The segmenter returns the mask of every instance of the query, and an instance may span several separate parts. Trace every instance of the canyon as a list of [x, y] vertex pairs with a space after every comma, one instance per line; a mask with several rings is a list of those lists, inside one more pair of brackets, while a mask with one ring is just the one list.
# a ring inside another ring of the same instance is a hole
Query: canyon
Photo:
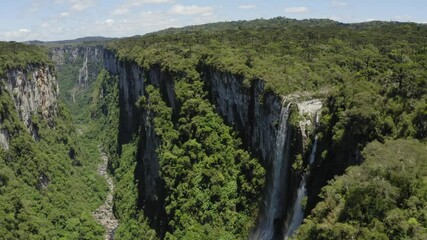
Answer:
[[[0, 43], [0, 193], [0, 226], [0, 234], [7, 239], [57, 238], [72, 239], [252, 239], [268, 240], [285, 239], [386, 239], [391, 237], [425, 239], [425, 155], [426, 117], [424, 55], [424, 26], [379, 22], [348, 25], [326, 20], [293, 20], [280, 18], [226, 23], [167, 30], [142, 36], [97, 42], [41, 43], [42, 47], [15, 43]], [[403, 40], [383, 43], [384, 34]], [[403, 29], [408, 35], [392, 35]]]
[[[322, 105], [322, 101], [318, 99], [306, 100], [310, 97], [306, 94], [282, 96], [264, 91], [264, 82], [260, 80], [253, 82], [249, 88], [244, 86], [242, 77], [222, 72], [210, 67], [202, 67], [200, 73], [207, 89], [209, 99], [215, 104], [217, 113], [223, 117], [226, 123], [233, 127], [242, 138], [244, 146], [256, 155], [267, 170], [265, 192], [259, 214], [257, 226], [253, 231], [250, 239], [277, 239], [287, 231], [287, 219], [292, 219], [294, 201], [299, 201], [297, 189], [303, 178], [304, 173], [293, 172], [291, 168], [295, 155], [300, 154], [304, 157], [304, 165], [309, 165], [309, 160], [316, 152], [309, 155], [308, 151], [312, 148], [309, 144], [314, 137], [314, 120]], [[146, 217], [159, 218], [164, 202], [159, 196], [164, 196], [163, 187], [159, 185], [161, 176], [159, 162], [156, 150], [161, 144], [160, 140], [156, 135], [151, 122], [151, 113], [138, 109], [135, 104], [141, 96], [145, 94], [146, 85], [152, 85], [159, 89], [168, 106], [172, 108], [173, 115], [176, 111], [177, 103], [172, 74], [155, 67], [148, 69], [142, 68], [133, 62], [119, 60], [112, 52], [99, 46], [95, 47], [73, 47], [55, 48], [51, 50], [51, 57], [57, 66], [64, 67], [64, 62], [75, 64], [75, 59], [80, 59], [78, 73], [87, 71], [87, 65], [102, 65], [112, 76], [118, 76], [119, 98], [119, 128], [118, 141], [119, 147], [130, 142], [133, 135], [139, 134], [141, 145], [138, 155], [136, 170], [143, 179], [138, 180], [143, 184], [138, 187], [140, 196], [145, 205]], [[303, 118], [298, 124], [290, 125], [289, 120], [291, 114], [298, 115]], [[76, 79], [74, 90], [91, 83], [86, 81], [82, 84], [80, 73]], [[95, 76], [100, 72], [99, 68], [88, 74]], [[161, 227], [161, 222], [166, 220], [158, 219], [157, 227]], [[144, 130], [139, 132], [140, 126]]]

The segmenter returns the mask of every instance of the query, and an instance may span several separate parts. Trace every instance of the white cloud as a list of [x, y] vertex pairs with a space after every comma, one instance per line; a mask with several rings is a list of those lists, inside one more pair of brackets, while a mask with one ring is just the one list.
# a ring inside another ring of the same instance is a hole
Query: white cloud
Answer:
[[24, 40], [28, 40], [31, 35], [31, 30], [29, 29], [24, 28], [14, 31], [4, 32], [0, 32], [0, 39], [4, 40], [5, 41], [15, 40], [16, 41], [17, 39]]
[[411, 21], [413, 20], [412, 16], [408, 15], [397, 15], [399, 16], [394, 16], [394, 19], [392, 20], [400, 21], [404, 21], [406, 22]]
[[172, 14], [183, 15], [188, 15], [186, 16], [193, 15], [201, 15], [205, 16], [212, 15], [213, 11], [213, 7], [207, 6], [202, 6], [192, 5], [186, 6], [179, 4], [175, 5], [174, 5], [170, 11]]
[[343, 7], [347, 6], [347, 2], [341, 1], [332, 1], [331, 4], [333, 7]]
[[38, 6], [34, 6], [32, 7], [28, 10], [30, 13], [36, 13], [40, 10]]
[[[341, 17], [334, 15], [332, 16], [330, 16], [329, 19], [336, 21], [341, 21]], [[329, 17], [324, 17], [327, 18]]]
[[69, 1], [71, 5], [71, 10], [81, 12], [79, 11], [83, 11], [95, 5], [96, 0], [69, 0]]
[[129, 8], [124, 7], [120, 7], [116, 9], [111, 13], [114, 15], [123, 15], [129, 12]]
[[145, 4], [157, 4], [168, 3], [172, 3], [176, 1], [174, 0], [128, 0], [125, 4], [125, 5], [130, 6], [136, 7], [137, 6], [141, 6]]
[[176, 1], [174, 0], [128, 0], [128, 1], [121, 5], [116, 8], [112, 13], [114, 15], [123, 15], [129, 12], [131, 8], [143, 6], [145, 4], [157, 4], [172, 3]]
[[114, 24], [115, 20], [111, 19], [107, 19], [105, 22], [106, 25], [111, 26]]
[[19, 29], [18, 32], [21, 33], [29, 33], [32, 31], [28, 29]]
[[304, 13], [309, 12], [309, 9], [305, 7], [288, 7], [290, 8], [285, 8], [285, 12], [288, 13]]
[[255, 9], [256, 7], [256, 5], [252, 4], [249, 4], [245, 5], [240, 5], [239, 8], [242, 9]]
[[367, 17], [366, 22], [377, 21], [379, 20], [376, 18], [368, 18]]
[[[126, 37], [138, 34], [143, 34], [171, 27], [181, 27], [189, 25], [210, 23], [221, 20], [215, 15], [216, 7], [212, 5], [194, 4], [178, 4], [182, 1], [172, 0], [123, 0], [117, 5], [109, 8], [111, 14], [116, 9], [120, 9], [124, 12], [124, 7], [128, 9], [128, 13], [119, 17], [112, 14], [99, 15], [86, 12], [103, 3], [99, 0], [94, 1], [88, 0], [92, 5], [78, 5], [79, 1], [71, 0], [32, 0], [39, 3], [40, 13], [42, 9], [47, 10], [50, 4], [52, 8], [59, 11], [51, 11], [49, 16], [39, 19], [30, 24], [35, 28], [31, 28], [24, 25], [9, 29], [0, 30], [0, 39], [7, 41], [13, 40], [18, 41], [38, 40], [47, 41], [56, 40], [73, 39], [84, 36], [100, 35], [110, 37]], [[148, 4], [165, 4], [160, 9]]]
[[62, 12], [58, 15], [61, 17], [67, 17], [71, 14], [68, 12]]
[[146, 4], [151, 3], [171, 3], [176, 1], [172, 0], [142, 0], [139, 2], [148, 3]]
[[35, 13], [39, 12], [41, 3], [42, 0], [32, 0], [31, 2], [31, 6], [26, 10], [31, 13]]
[[[147, 11], [139, 14], [132, 15], [132, 18], [127, 18], [118, 20], [109, 19], [115, 21], [113, 22], [108, 20], [102, 21], [96, 21], [95, 25], [85, 26], [81, 26], [81, 29], [78, 31], [83, 35], [101, 35], [106, 36], [107, 32], [110, 36], [119, 37], [132, 36], [136, 34], [142, 34], [170, 27], [178, 27], [182, 25], [177, 25], [176, 20], [170, 15], [165, 12], [161, 11]], [[112, 24], [115, 27], [111, 27]]]

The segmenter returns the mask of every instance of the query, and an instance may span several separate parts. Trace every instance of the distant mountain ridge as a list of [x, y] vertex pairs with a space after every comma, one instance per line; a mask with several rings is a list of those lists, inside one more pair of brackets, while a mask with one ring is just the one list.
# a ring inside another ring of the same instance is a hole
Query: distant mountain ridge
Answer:
[[26, 44], [35, 45], [49, 45], [47, 46], [54, 45], [70, 45], [88, 43], [97, 43], [104, 42], [116, 39], [119, 39], [117, 38], [111, 38], [99, 36], [87, 36], [89, 37], [85, 37], [69, 40], [49, 41], [43, 41], [35, 40], [23, 42]]

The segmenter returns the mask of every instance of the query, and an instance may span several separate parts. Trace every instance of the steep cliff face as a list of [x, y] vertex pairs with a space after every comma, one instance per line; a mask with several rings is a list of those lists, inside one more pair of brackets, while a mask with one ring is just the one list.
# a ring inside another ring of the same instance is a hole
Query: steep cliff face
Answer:
[[260, 158], [267, 167], [271, 165], [274, 157], [274, 150], [282, 105], [282, 98], [278, 95], [264, 92], [264, 83], [261, 81], [254, 81], [249, 88], [244, 86], [242, 78], [227, 73], [223, 73], [207, 68], [203, 71], [203, 78], [207, 84], [211, 100], [216, 106], [218, 113], [223, 116], [226, 122], [234, 127], [242, 136], [245, 145], [251, 148]]
[[[21, 120], [22, 120], [34, 139], [38, 140], [38, 132], [37, 125], [33, 123], [33, 116], [39, 115], [47, 122], [50, 127], [55, 127], [54, 118], [57, 114], [58, 109], [57, 102], [59, 90], [56, 78], [51, 67], [40, 65], [30, 65], [25, 68], [21, 68], [8, 70], [4, 79], [2, 79], [8, 92], [12, 95], [15, 105], [17, 111]], [[2, 135], [3, 142], [7, 142], [9, 135], [3, 128]], [[6, 147], [7, 147], [7, 144], [2, 144]]]
[[[267, 171], [265, 192], [266, 196], [260, 214], [259, 221], [263, 222], [268, 218], [268, 233], [264, 239], [270, 239], [274, 235], [280, 235], [282, 225], [295, 194], [299, 177], [295, 177], [292, 173], [291, 166], [296, 154], [302, 153], [302, 140], [301, 131], [297, 125], [291, 125], [288, 120], [281, 121], [281, 111], [288, 106], [286, 119], [290, 119], [292, 112], [298, 115], [296, 108], [290, 108], [290, 103], [295, 101], [295, 96], [284, 97], [265, 91], [263, 81], [253, 81], [250, 87], [245, 87], [242, 78], [228, 73], [222, 73], [208, 67], [203, 67], [199, 71], [204, 81], [211, 100], [215, 104], [217, 112], [224, 118], [226, 123], [234, 127], [241, 136], [245, 146], [261, 160]], [[160, 228], [166, 220], [162, 218], [164, 199], [164, 195], [160, 170], [156, 149], [161, 145], [160, 139], [156, 136], [152, 122], [153, 117], [151, 113], [139, 108], [135, 104], [144, 93], [145, 85], [150, 84], [160, 89], [161, 94], [167, 104], [176, 112], [178, 102], [174, 91], [173, 76], [157, 67], [146, 70], [139, 67], [136, 63], [118, 60], [113, 52], [105, 51], [104, 58], [104, 66], [111, 74], [119, 76], [119, 104], [120, 108], [119, 125], [119, 145], [130, 142], [136, 133], [140, 138], [137, 156], [137, 168], [135, 172], [135, 177], [138, 183], [139, 202], [144, 209], [146, 216], [152, 219], [156, 228]], [[267, 216], [267, 209], [274, 209], [274, 214]], [[281, 138], [283, 143], [278, 147], [277, 143]], [[278, 158], [282, 159], [279, 165]]]
[[91, 81], [95, 79], [99, 72], [103, 62], [103, 56], [104, 48], [101, 46], [65, 46], [51, 49], [50, 56], [52, 60], [55, 64], [57, 69], [61, 72], [66, 65], [70, 66], [78, 66], [78, 78], [76, 78], [76, 88], [80, 90], [85, 89], [89, 87]]
[[154, 68], [147, 70], [142, 69], [136, 64], [131, 62], [121, 61], [110, 51], [105, 51], [104, 58], [104, 67], [113, 75], [118, 76], [119, 82], [119, 129], [118, 140], [119, 146], [130, 142], [133, 137], [137, 136], [139, 140], [137, 150], [137, 164], [135, 172], [135, 178], [138, 183], [138, 192], [139, 196], [138, 205], [145, 210], [145, 215], [151, 219], [155, 229], [161, 229], [165, 223], [164, 216], [164, 187], [160, 175], [160, 169], [158, 156], [156, 151], [161, 144], [160, 139], [156, 136], [152, 122], [153, 118], [152, 113], [136, 106], [138, 99], [145, 94], [144, 90], [146, 84], [150, 84], [162, 89], [163, 95], [170, 106], [175, 106], [175, 98], [173, 88], [173, 82], [168, 74], [160, 71], [160, 68]]
[[[259, 80], [252, 82], [250, 87], [246, 87], [243, 78], [227, 73], [223, 73], [207, 67], [203, 69], [202, 76], [207, 84], [211, 100], [216, 106], [218, 112], [228, 124], [234, 127], [241, 135], [246, 147], [256, 154], [263, 163], [267, 171], [264, 203], [260, 212], [258, 226], [253, 235], [252, 239], [275, 239], [283, 234], [282, 229], [283, 222], [290, 217], [290, 209], [294, 201], [301, 176], [296, 172], [294, 173], [291, 167], [296, 155], [301, 154], [307, 163], [309, 158], [307, 142], [313, 130], [309, 129], [315, 121], [315, 113], [321, 108], [322, 104], [320, 100], [316, 99], [305, 101], [300, 100], [298, 95], [281, 96], [265, 91], [264, 82]], [[289, 115], [293, 114], [293, 119], [301, 119], [297, 124], [288, 122], [292, 116], [288, 116], [286, 121], [282, 121], [281, 114], [285, 108], [291, 104], [296, 108], [294, 113], [287, 111]], [[279, 147], [277, 146], [279, 142], [284, 142]], [[274, 209], [273, 213], [267, 209]], [[275, 203], [275, 207], [270, 205]]]
[[104, 48], [101, 46], [82, 45], [78, 46], [69, 46], [64, 46], [51, 48], [49, 54], [51, 59], [54, 63], [58, 74], [59, 84], [62, 93], [60, 97], [68, 106], [73, 115], [81, 115], [90, 100], [94, 84], [98, 75], [103, 67], [103, 58]]

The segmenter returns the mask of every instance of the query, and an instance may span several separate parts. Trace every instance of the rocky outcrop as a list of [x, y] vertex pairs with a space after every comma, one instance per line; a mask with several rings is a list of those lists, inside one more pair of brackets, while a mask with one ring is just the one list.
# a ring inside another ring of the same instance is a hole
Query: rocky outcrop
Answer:
[[[37, 115], [42, 117], [42, 119], [46, 120], [50, 127], [54, 127], [54, 118], [57, 114], [58, 109], [57, 102], [59, 91], [57, 82], [52, 67], [41, 65], [30, 65], [25, 68], [20, 68], [8, 70], [6, 74], [6, 78], [1, 80], [6, 83], [5, 84], [7, 91], [12, 95], [18, 115], [34, 138], [34, 139], [38, 140], [38, 129], [37, 125], [33, 123], [33, 116]], [[3, 131], [3, 139], [8, 139], [8, 134]]]
[[[309, 138], [314, 129], [314, 123], [318, 122], [318, 119], [320, 111], [323, 105], [323, 104], [322, 100], [318, 99], [312, 99], [305, 101], [297, 102], [297, 104], [300, 116], [302, 116], [301, 120], [299, 123], [303, 139], [305, 140]], [[308, 141], [304, 141], [305, 144]]]
[[118, 226], [118, 221], [115, 217], [113, 211], [113, 201], [114, 183], [113, 179], [109, 176], [107, 171], [108, 157], [106, 153], [100, 149], [101, 153], [101, 162], [98, 167], [98, 174], [106, 179], [108, 185], [109, 191], [106, 198], [104, 202], [97, 210], [92, 213], [94, 217], [99, 223], [103, 225], [106, 231], [104, 238], [106, 240], [114, 240], [114, 233]]
[[[3, 129], [0, 129], [0, 146], [4, 149], [9, 149], [9, 138], [10, 140], [9, 132], [5, 129], [1, 128]], [[0, 126], [4, 125], [3, 124], [3, 120], [0, 114]]]

